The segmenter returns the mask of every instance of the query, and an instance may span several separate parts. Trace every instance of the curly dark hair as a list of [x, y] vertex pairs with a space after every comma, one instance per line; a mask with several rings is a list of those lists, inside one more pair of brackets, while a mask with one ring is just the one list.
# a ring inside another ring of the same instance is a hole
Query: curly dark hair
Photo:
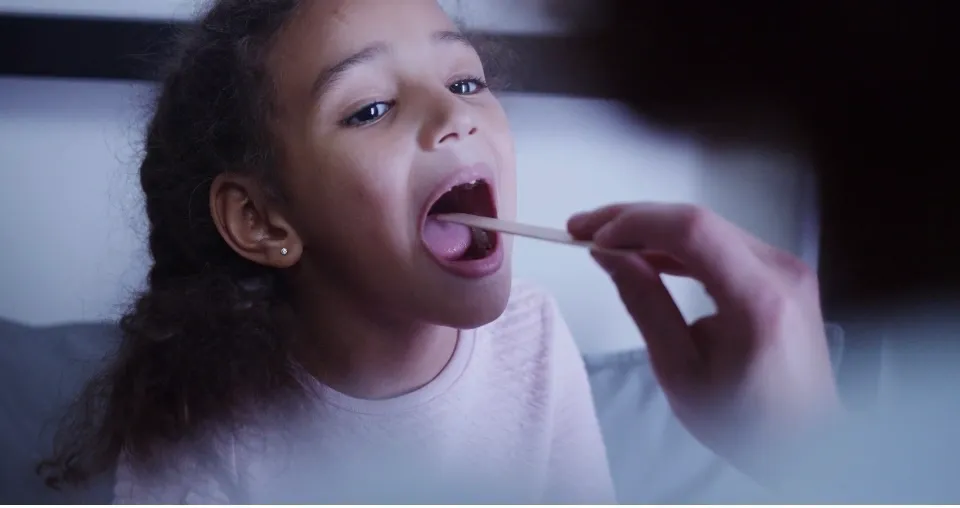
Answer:
[[149, 245], [153, 261], [146, 287], [120, 321], [121, 341], [111, 364], [87, 385], [56, 436], [54, 454], [37, 468], [49, 486], [78, 485], [113, 468], [122, 451], [137, 461], [150, 461], [156, 446], [196, 437], [213, 424], [233, 421], [258, 403], [302, 390], [293, 358], [290, 334], [284, 332], [284, 309], [289, 308], [280, 272], [244, 259], [223, 241], [212, 220], [208, 198], [212, 181], [219, 173], [234, 172], [256, 176], [280, 199], [281, 194], [272, 177], [277, 161], [274, 139], [267, 125], [274, 110], [274, 88], [265, 64], [274, 41], [301, 4], [301, 0], [219, 0], [182, 38], [182, 46], [162, 84], [145, 140], [145, 152], [139, 171], [150, 226]]
[[[300, 0], [217, 0], [208, 12], [182, 36], [180, 49], [162, 84], [147, 132], [140, 176], [150, 228], [149, 245], [153, 261], [146, 287], [120, 321], [121, 341], [107, 367], [87, 384], [56, 435], [53, 456], [37, 467], [49, 487], [77, 486], [114, 468], [122, 452], [138, 464], [152, 463], [164, 445], [198, 439], [221, 425], [246, 421], [266, 404], [273, 405], [305, 393], [289, 327], [291, 305], [282, 272], [244, 259], [230, 248], [217, 231], [209, 207], [209, 193], [215, 177], [227, 171], [255, 176], [273, 199], [284, 199], [276, 178], [278, 142], [269, 126], [275, 117], [275, 85], [267, 69], [267, 59], [277, 37], [304, 2]], [[471, 38], [487, 67], [504, 68], [508, 55], [495, 39], [472, 34]]]

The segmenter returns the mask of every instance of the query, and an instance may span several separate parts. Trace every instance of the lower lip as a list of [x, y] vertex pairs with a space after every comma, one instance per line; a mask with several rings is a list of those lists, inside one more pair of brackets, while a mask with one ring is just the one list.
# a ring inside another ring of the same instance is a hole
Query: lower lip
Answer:
[[487, 256], [481, 259], [469, 260], [459, 260], [453, 261], [440, 258], [431, 253], [432, 257], [442, 268], [451, 273], [460, 277], [471, 279], [477, 279], [486, 277], [494, 274], [498, 272], [502, 266], [504, 261], [504, 255], [503, 240], [498, 233], [492, 233], [497, 235], [494, 250]]

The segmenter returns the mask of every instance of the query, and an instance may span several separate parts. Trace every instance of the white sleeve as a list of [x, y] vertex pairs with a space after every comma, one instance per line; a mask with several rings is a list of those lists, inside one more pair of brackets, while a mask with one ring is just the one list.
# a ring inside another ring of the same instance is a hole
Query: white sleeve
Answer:
[[593, 401], [587, 374], [580, 352], [554, 300], [548, 296], [543, 318], [552, 335], [552, 377], [554, 405], [552, 445], [549, 462], [546, 497], [548, 503], [567, 504], [616, 504], [616, 497], [602, 436]]
[[183, 505], [204, 504], [237, 504], [243, 501], [236, 499], [237, 486], [232, 444], [226, 456], [219, 453], [209, 454], [181, 453], [177, 454], [167, 453], [169, 460], [159, 461], [155, 464], [141, 466], [134, 464], [126, 454], [122, 455], [119, 461], [116, 473], [113, 504], [129, 505], [134, 504], [179, 504]]

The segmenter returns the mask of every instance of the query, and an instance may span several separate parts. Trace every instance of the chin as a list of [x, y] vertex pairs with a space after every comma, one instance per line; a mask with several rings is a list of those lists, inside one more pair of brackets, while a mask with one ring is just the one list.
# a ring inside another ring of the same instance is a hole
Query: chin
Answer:
[[474, 281], [470, 284], [452, 291], [445, 291], [438, 293], [438, 297], [431, 307], [430, 321], [445, 326], [461, 329], [471, 329], [481, 327], [498, 319], [505, 311], [510, 297], [511, 289], [511, 272], [506, 266], [497, 273], [481, 281]]

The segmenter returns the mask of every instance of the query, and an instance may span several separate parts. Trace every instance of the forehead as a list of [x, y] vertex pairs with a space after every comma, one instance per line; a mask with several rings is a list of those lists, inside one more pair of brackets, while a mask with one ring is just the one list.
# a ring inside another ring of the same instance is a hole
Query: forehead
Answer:
[[412, 44], [428, 40], [430, 35], [438, 31], [455, 30], [455, 25], [435, 0], [307, 0], [296, 18], [286, 29], [274, 49], [275, 55], [288, 63], [292, 60], [302, 63], [308, 61], [317, 66], [329, 65], [374, 43], [384, 43], [393, 45]]

